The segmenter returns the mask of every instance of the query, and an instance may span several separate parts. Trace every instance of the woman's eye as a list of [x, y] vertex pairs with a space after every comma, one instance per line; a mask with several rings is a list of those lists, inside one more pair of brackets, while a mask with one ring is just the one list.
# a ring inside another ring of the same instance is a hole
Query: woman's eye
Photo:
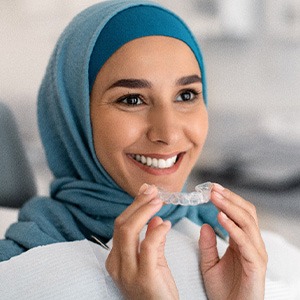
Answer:
[[193, 91], [185, 91], [181, 93], [177, 96], [176, 101], [189, 101], [193, 100], [197, 97], [198, 93]]
[[137, 95], [131, 95], [124, 97], [119, 100], [118, 102], [121, 103], [125, 104], [129, 106], [134, 106], [143, 104], [143, 102], [139, 96]]

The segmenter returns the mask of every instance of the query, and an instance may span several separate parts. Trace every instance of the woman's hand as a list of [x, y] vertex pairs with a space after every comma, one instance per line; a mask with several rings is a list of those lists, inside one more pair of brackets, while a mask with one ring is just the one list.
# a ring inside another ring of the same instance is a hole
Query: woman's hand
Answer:
[[254, 206], [239, 196], [215, 183], [212, 190], [211, 200], [220, 211], [218, 218], [219, 223], [226, 229], [230, 237], [228, 249], [222, 258], [219, 258], [216, 246], [216, 237], [212, 228], [208, 225], [202, 225], [199, 242], [199, 246], [201, 254], [200, 266], [204, 282], [207, 295], [209, 299], [251, 299], [255, 300], [264, 299], [265, 276], [268, 259], [264, 243], [262, 239], [258, 225], [256, 211]]
[[141, 187], [138, 195], [130, 206], [116, 219], [113, 240], [113, 246], [106, 262], [106, 267], [109, 273], [125, 297], [129, 299], [178, 299], [178, 292], [165, 258], [164, 252], [166, 236], [171, 227], [170, 221], [163, 221], [160, 217], [155, 217], [149, 222], [145, 238], [141, 243], [139, 237], [141, 231], [152, 216], [159, 211], [163, 204], [161, 200], [157, 198], [157, 187], [145, 184]]

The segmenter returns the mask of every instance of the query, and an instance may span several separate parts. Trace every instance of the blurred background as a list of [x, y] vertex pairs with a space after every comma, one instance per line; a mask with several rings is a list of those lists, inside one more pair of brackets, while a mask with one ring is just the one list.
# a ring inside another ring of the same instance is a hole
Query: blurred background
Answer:
[[[205, 180], [219, 182], [239, 193], [257, 206], [261, 227], [281, 234], [291, 243], [300, 248], [300, 56], [300, 0], [161, 0], [155, 1], [163, 4], [178, 13], [190, 26], [199, 42], [205, 58], [208, 84], [210, 123], [210, 133], [202, 155], [190, 179], [190, 187]], [[39, 195], [47, 195], [51, 174], [47, 167], [37, 128], [36, 115], [36, 104], [37, 92], [49, 58], [59, 35], [75, 14], [86, 7], [100, 1], [84, 0], [71, 1], [65, 0], [0, 0], [0, 101], [6, 103], [14, 113], [26, 154], [36, 182], [36, 190]], [[8, 225], [16, 218], [17, 210], [3, 207], [0, 211], [0, 238]]]

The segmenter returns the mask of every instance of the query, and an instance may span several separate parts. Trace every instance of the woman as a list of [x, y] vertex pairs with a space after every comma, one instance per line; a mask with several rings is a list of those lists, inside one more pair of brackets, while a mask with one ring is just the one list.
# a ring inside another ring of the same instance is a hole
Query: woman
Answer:
[[[62, 35], [54, 51], [41, 86], [38, 102], [39, 126], [49, 165], [55, 178], [51, 186], [51, 198], [34, 198], [21, 209], [18, 223], [12, 225], [6, 233], [6, 240], [0, 241], [1, 260], [6, 260], [36, 246], [67, 241], [90, 239], [94, 235], [105, 243], [113, 237], [113, 245], [106, 263], [107, 269], [124, 296], [131, 299], [157, 298], [168, 299], [178, 298], [178, 292], [164, 254], [164, 244], [171, 225], [186, 217], [202, 226], [199, 243], [201, 258], [200, 266], [208, 298], [215, 299], [263, 299], [267, 256], [257, 223], [257, 218], [253, 205], [218, 184], [214, 184], [210, 204], [193, 207], [181, 207], [163, 204], [157, 195], [157, 186], [172, 191], [181, 191], [203, 147], [208, 129], [206, 80], [201, 52], [188, 28], [177, 16], [154, 3], [143, 1], [107, 1], [89, 8], [74, 19]], [[217, 252], [215, 232], [223, 234], [229, 233], [229, 246], [224, 256], [220, 259]], [[148, 227], [145, 239], [139, 241], [139, 233], [148, 222]]]

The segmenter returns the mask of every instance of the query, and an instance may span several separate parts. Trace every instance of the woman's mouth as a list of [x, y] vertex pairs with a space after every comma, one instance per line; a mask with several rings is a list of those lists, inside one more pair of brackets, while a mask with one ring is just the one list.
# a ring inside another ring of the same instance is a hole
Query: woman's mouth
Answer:
[[160, 158], [150, 157], [142, 155], [136, 154], [137, 155], [132, 155], [133, 159], [138, 162], [144, 165], [152, 168], [161, 169], [165, 169], [170, 168], [174, 166], [178, 158], [178, 155], [175, 155], [166, 159]]
[[133, 163], [145, 172], [149, 173], [149, 174], [157, 176], [164, 175], [168, 175], [172, 174], [176, 172], [180, 166], [184, 156], [185, 152], [176, 153], [178, 154], [169, 155], [153, 154], [146, 155], [144, 154], [130, 154], [129, 156]]

